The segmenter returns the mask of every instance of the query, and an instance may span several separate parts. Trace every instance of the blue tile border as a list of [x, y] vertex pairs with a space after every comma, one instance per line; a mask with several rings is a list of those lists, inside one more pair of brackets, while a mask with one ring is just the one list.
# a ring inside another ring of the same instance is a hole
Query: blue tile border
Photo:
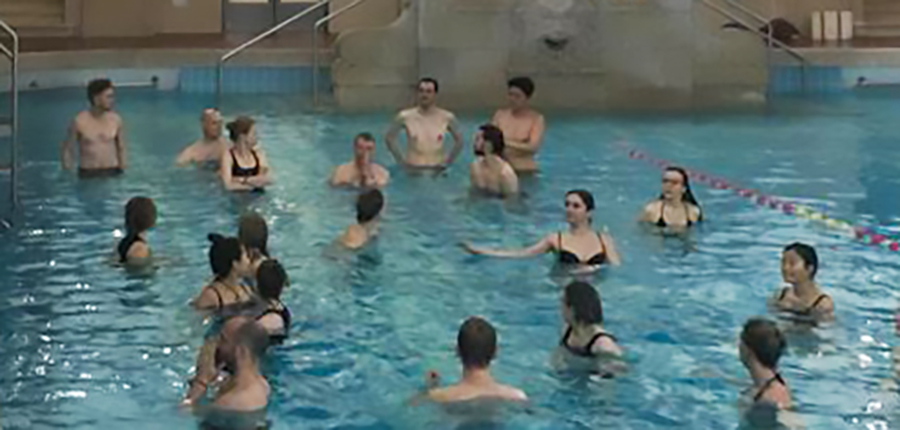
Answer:
[[825, 95], [846, 93], [859, 87], [860, 81], [872, 85], [900, 85], [900, 67], [852, 67], [830, 66], [809, 66], [806, 70], [806, 89], [803, 88], [803, 74], [801, 66], [792, 66], [780, 65], [770, 68], [769, 90], [772, 95]]
[[[234, 66], [225, 68], [223, 76], [223, 92], [231, 94], [259, 94], [312, 93], [312, 68], [308, 66], [302, 67], [293, 66], [289, 67], [278, 67]], [[180, 69], [179, 89], [183, 92], [192, 93], [214, 93], [216, 88], [216, 69], [212, 67], [186, 67]], [[329, 68], [322, 68], [319, 75], [319, 90], [323, 92], [331, 92], [331, 77]]]

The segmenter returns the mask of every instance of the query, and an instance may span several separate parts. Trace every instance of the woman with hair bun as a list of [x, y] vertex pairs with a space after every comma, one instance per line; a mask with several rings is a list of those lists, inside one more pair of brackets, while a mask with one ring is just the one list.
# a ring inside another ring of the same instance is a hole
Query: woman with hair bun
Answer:
[[261, 150], [256, 149], [257, 137], [254, 120], [244, 115], [227, 124], [229, 136], [234, 146], [222, 155], [220, 176], [226, 189], [230, 191], [259, 191], [272, 182], [269, 176], [270, 169], [267, 159]]
[[228, 306], [250, 302], [256, 298], [255, 292], [249, 287], [243, 283], [243, 279], [256, 275], [245, 248], [237, 238], [223, 236], [211, 233], [208, 237], [212, 244], [209, 251], [209, 259], [211, 268], [215, 276], [212, 282], [203, 289], [198, 297], [193, 300], [192, 304], [196, 310], [218, 311]]

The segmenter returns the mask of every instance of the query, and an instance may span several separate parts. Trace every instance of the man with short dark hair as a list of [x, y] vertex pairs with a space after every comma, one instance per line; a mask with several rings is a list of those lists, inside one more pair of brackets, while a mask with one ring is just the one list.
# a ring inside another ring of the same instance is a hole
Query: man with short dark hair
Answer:
[[217, 170], [222, 157], [230, 147], [229, 143], [222, 133], [223, 122], [223, 118], [220, 112], [214, 108], [208, 108], [203, 111], [200, 118], [201, 122], [203, 137], [187, 147], [179, 154], [176, 161], [176, 165], [181, 166], [185, 166], [192, 163], [200, 167], [207, 167], [213, 170]]
[[478, 317], [470, 317], [461, 326], [458, 334], [457, 345], [457, 353], [463, 365], [463, 377], [459, 383], [442, 388], [438, 388], [439, 376], [433, 371], [427, 375], [427, 382], [429, 390], [427, 394], [430, 399], [439, 403], [449, 403], [479, 400], [502, 400], [522, 402], [527, 401], [527, 396], [523, 391], [517, 388], [500, 384], [492, 378], [489, 368], [497, 349], [497, 337], [494, 329], [488, 321]]
[[340, 244], [349, 249], [359, 249], [363, 247], [377, 236], [380, 216], [384, 206], [384, 197], [381, 191], [376, 189], [372, 189], [359, 195], [356, 205], [357, 215], [357, 223], [349, 226], [343, 235], [338, 240]]
[[495, 126], [490, 124], [486, 124], [481, 126], [476, 134], [473, 147], [477, 159], [470, 164], [470, 183], [473, 188], [501, 197], [513, 197], [519, 192], [518, 178], [513, 168], [504, 158], [505, 144], [503, 132]]
[[[432, 78], [424, 78], [419, 81], [417, 88], [417, 106], [401, 111], [396, 117], [386, 135], [385, 140], [388, 148], [397, 162], [405, 166], [422, 169], [442, 170], [452, 164], [462, 149], [463, 141], [455, 115], [449, 111], [436, 107], [436, 98], [439, 88], [438, 82]], [[397, 138], [401, 129], [405, 130], [407, 139], [406, 154], [401, 153], [397, 145]], [[455, 142], [449, 153], [445, 155], [444, 150], [444, 135], [449, 132]]]
[[114, 106], [114, 90], [112, 82], [107, 79], [95, 79], [88, 84], [87, 93], [91, 105], [90, 109], [79, 113], [70, 126], [67, 137], [62, 144], [61, 153], [61, 164], [64, 169], [69, 170], [73, 169], [73, 146], [78, 143], [79, 176], [84, 178], [120, 175], [126, 167], [127, 154], [121, 117], [112, 110]]
[[220, 409], [238, 412], [251, 412], [265, 409], [270, 391], [269, 384], [259, 371], [259, 362], [269, 344], [269, 335], [264, 329], [254, 322], [250, 321], [242, 324], [236, 334], [233, 357], [234, 373], [231, 377], [228, 384], [218, 393], [213, 405]]
[[545, 121], [543, 115], [531, 108], [529, 102], [535, 90], [535, 83], [529, 77], [515, 77], [508, 82], [508, 93], [509, 107], [499, 110], [495, 113], [491, 122], [502, 130], [505, 136], [508, 153], [506, 158], [517, 172], [533, 172], [539, 169], [534, 159], [541, 146], [545, 129]]
[[375, 138], [369, 133], [360, 133], [354, 140], [354, 160], [336, 167], [329, 181], [332, 186], [347, 186], [363, 188], [384, 188], [390, 180], [390, 173], [384, 168], [373, 161], [375, 149]]

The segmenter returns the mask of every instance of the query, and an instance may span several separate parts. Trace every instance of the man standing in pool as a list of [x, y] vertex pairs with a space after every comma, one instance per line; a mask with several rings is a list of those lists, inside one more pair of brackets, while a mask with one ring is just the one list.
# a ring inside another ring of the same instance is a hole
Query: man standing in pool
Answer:
[[202, 167], [208, 167], [214, 170], [219, 169], [219, 162], [230, 146], [227, 140], [223, 137], [222, 133], [223, 119], [221, 114], [216, 108], [209, 108], [204, 110], [201, 116], [201, 121], [203, 137], [184, 149], [179, 155], [176, 161], [177, 166], [186, 166], [192, 163]]
[[[436, 96], [439, 89], [438, 82], [432, 78], [424, 78], [419, 81], [417, 89], [417, 106], [401, 111], [397, 116], [388, 131], [385, 138], [388, 148], [398, 163], [411, 168], [442, 170], [452, 164], [462, 149], [463, 142], [455, 115], [449, 111], [436, 107]], [[402, 154], [397, 145], [397, 137], [401, 129], [405, 130], [407, 138], [406, 155]], [[445, 135], [448, 131], [455, 142], [448, 156], [444, 154], [444, 143]]]
[[123, 122], [120, 116], [112, 111], [114, 104], [114, 91], [112, 82], [107, 79], [95, 79], [88, 84], [87, 93], [91, 105], [90, 109], [79, 113], [74, 119], [69, 129], [67, 137], [62, 145], [61, 160], [63, 169], [69, 170], [73, 169], [73, 146], [77, 141], [78, 147], [79, 166], [78, 173], [83, 178], [114, 176], [122, 173], [126, 167], [127, 153], [123, 130]]
[[354, 140], [354, 160], [339, 166], [333, 172], [329, 182], [333, 186], [349, 186], [363, 188], [384, 188], [389, 181], [390, 173], [383, 167], [377, 164], [373, 160], [375, 149], [375, 138], [369, 133], [360, 133]]

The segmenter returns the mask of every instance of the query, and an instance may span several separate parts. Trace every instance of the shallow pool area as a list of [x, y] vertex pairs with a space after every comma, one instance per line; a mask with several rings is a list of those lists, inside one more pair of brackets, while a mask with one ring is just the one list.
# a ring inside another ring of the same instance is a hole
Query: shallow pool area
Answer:
[[[209, 279], [207, 232], [235, 234], [240, 213], [258, 211], [269, 221], [271, 251], [286, 267], [293, 283], [282, 298], [295, 315], [290, 339], [267, 356], [264, 369], [273, 390], [267, 415], [273, 429], [442, 429], [446, 428], [571, 429], [722, 429], [739, 427], [738, 396], [750, 381], [737, 356], [736, 335], [747, 317], [768, 314], [764, 300], [782, 285], [779, 260], [782, 247], [797, 240], [816, 245], [822, 264], [818, 281], [835, 300], [836, 323], [814, 330], [788, 330], [789, 351], [780, 364], [795, 398], [798, 418], [810, 429], [886, 429], [900, 426], [894, 323], [900, 288], [900, 254], [854, 241], [816, 224], [754, 204], [730, 192], [693, 185], [707, 221], [686, 236], [664, 236], [635, 222], [644, 203], [659, 194], [659, 169], [628, 157], [622, 144], [781, 198], [804, 203], [859, 225], [879, 225], [900, 235], [900, 105], [895, 91], [868, 91], [832, 98], [778, 101], [766, 113], [618, 116], [547, 113], [548, 130], [539, 160], [543, 171], [522, 181], [525, 198], [509, 204], [468, 194], [469, 139], [487, 115], [461, 114], [468, 145], [455, 165], [440, 177], [407, 175], [392, 165], [382, 139], [392, 113], [359, 115], [311, 112], [298, 96], [240, 96], [225, 101], [224, 116], [253, 115], [276, 180], [265, 194], [237, 196], [224, 191], [212, 173], [173, 166], [178, 150], [199, 136], [199, 113], [212, 102], [211, 96], [125, 88], [116, 94], [128, 137], [130, 169], [119, 179], [81, 181], [58, 167], [58, 148], [70, 118], [86, 104], [81, 90], [38, 91], [22, 94], [21, 208], [12, 229], [0, 233], [0, 428], [195, 429], [197, 418], [177, 407], [206, 329], [187, 303]], [[557, 369], [552, 359], [563, 327], [559, 314], [560, 283], [550, 255], [530, 260], [499, 260], [467, 255], [457, 245], [462, 241], [519, 247], [564, 227], [563, 194], [574, 187], [590, 190], [596, 197], [595, 225], [612, 233], [625, 262], [593, 279], [603, 298], [606, 326], [626, 349], [627, 373], [612, 380]], [[500, 343], [494, 371], [499, 380], [522, 387], [532, 399], [527, 412], [508, 411], [477, 425], [429, 406], [410, 407], [406, 401], [422, 388], [425, 370], [436, 369], [451, 381], [461, 373], [454, 349], [458, 324], [469, 315], [483, 315], [497, 327]], [[354, 192], [329, 189], [325, 180], [333, 167], [350, 159], [352, 137], [363, 130], [378, 135], [377, 160], [392, 170], [380, 239], [374, 247], [357, 254], [331, 252], [330, 243], [353, 218]], [[127, 200], [137, 194], [154, 198], [160, 218], [149, 239], [159, 262], [151, 273], [130, 273], [109, 263]]]

